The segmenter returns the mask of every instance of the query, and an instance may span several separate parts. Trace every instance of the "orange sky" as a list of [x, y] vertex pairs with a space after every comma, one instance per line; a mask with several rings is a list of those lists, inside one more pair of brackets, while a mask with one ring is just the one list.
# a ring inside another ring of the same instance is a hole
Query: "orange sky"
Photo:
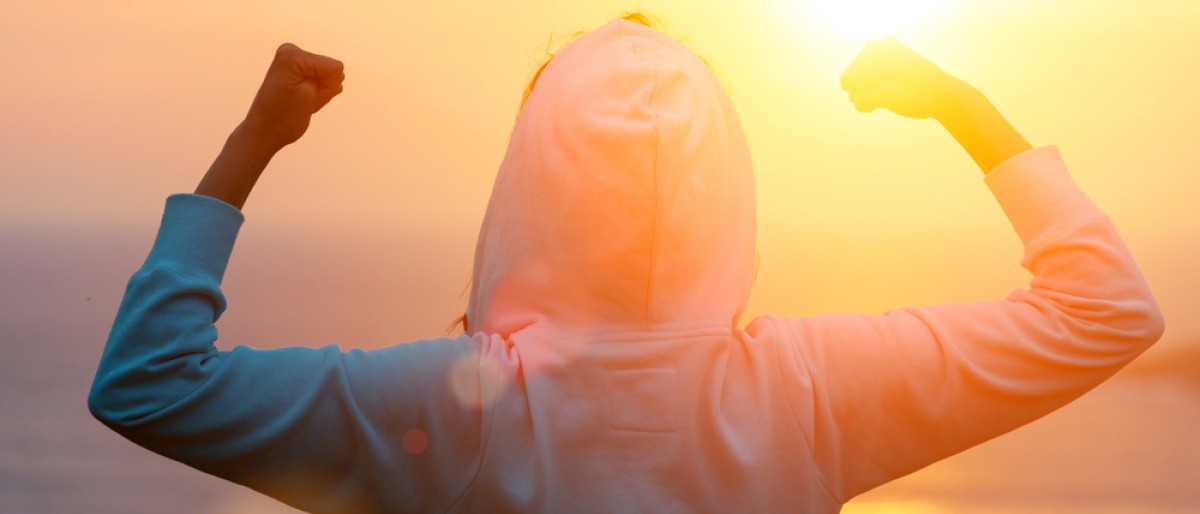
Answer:
[[[286, 344], [276, 327], [303, 328], [314, 340], [372, 344], [436, 335], [465, 306], [458, 296], [468, 276], [474, 239], [524, 84], [549, 43], [602, 22], [639, 1], [539, 2], [362, 2], [349, 6], [312, 2], [130, 2], [16, 2], [0, 20], [6, 77], [0, 84], [0, 229], [48, 234], [126, 232], [152, 237], [165, 195], [191, 190], [247, 107], [276, 45], [286, 40], [346, 62], [346, 92], [316, 116], [306, 138], [278, 155], [247, 205], [245, 226], [226, 285], [234, 303], [222, 336]], [[1021, 248], [972, 163], [936, 123], [904, 119], [889, 113], [858, 114], [838, 87], [838, 77], [864, 41], [837, 27], [809, 2], [642, 1], [642, 9], [656, 14], [720, 71], [744, 120], [758, 174], [761, 268], [746, 319], [765, 313], [879, 312], [887, 307], [1001, 298], [1028, 278], [1017, 265]], [[1007, 0], [950, 2], [897, 33], [907, 44], [985, 92], [1034, 145], [1060, 144], [1075, 179], [1120, 227], [1167, 313], [1168, 333], [1156, 353], [1193, 344], [1200, 332], [1199, 209], [1191, 197], [1200, 192], [1194, 141], [1200, 133], [1200, 39], [1200, 1]]]
[[[854, 111], [837, 79], [864, 42], [852, 20], [834, 19], [813, 0], [689, 1], [680, 0], [356, 2], [269, 1], [258, 2], [7, 2], [0, 21], [0, 343], [7, 351], [45, 345], [45, 354], [73, 351], [76, 363], [97, 358], [126, 280], [148, 250], [167, 194], [191, 191], [249, 104], [276, 46], [285, 41], [344, 60], [347, 90], [316, 116], [306, 137], [277, 156], [247, 204], [245, 225], [224, 285], [231, 308], [221, 320], [219, 346], [341, 343], [367, 347], [438, 335], [463, 309], [475, 237], [524, 85], [549, 45], [638, 5], [656, 15], [719, 70], [743, 119], [757, 171], [760, 269], [744, 322], [760, 314], [876, 313], [890, 307], [1002, 298], [1029, 279], [1018, 263], [1022, 249], [970, 159], [936, 123]], [[1200, 163], [1195, 150], [1200, 132], [1200, 0], [943, 0], [896, 33], [905, 43], [985, 92], [1034, 145], [1059, 144], [1075, 179], [1120, 228], [1167, 315], [1167, 334], [1146, 358], [1175, 363], [1200, 340]], [[1127, 389], [1115, 380], [1048, 418], [852, 502], [846, 512], [958, 512], [893, 500], [913, 497], [952, 502], [980, 491], [1007, 500], [1040, 500], [1109, 493], [1193, 501], [1195, 405], [1156, 389]], [[28, 360], [15, 365], [62, 384], [60, 363]], [[60, 403], [62, 410], [83, 416], [81, 387]], [[290, 512], [271, 501], [241, 511]], [[250, 501], [267, 501], [228, 485]]]

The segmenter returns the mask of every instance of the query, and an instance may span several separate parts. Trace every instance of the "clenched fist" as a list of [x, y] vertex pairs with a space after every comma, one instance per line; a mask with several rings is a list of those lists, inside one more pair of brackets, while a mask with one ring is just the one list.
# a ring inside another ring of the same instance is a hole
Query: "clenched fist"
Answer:
[[941, 120], [956, 107], [957, 93], [967, 85], [953, 77], [891, 36], [871, 40], [849, 66], [840, 79], [842, 88], [850, 93], [849, 98], [860, 112], [869, 112], [879, 108], [885, 108], [904, 116], [914, 118], [933, 118]]
[[336, 59], [307, 52], [290, 43], [285, 43], [279, 47], [246, 117], [245, 126], [260, 143], [276, 150], [296, 141], [306, 132], [312, 115], [343, 90], [342, 83], [345, 77], [342, 63]]

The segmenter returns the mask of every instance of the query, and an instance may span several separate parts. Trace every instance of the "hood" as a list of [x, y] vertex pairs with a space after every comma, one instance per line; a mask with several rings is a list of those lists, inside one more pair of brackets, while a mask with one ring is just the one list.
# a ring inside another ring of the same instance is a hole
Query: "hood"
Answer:
[[619, 19], [575, 40], [560, 51], [545, 68], [520, 113], [495, 182], [477, 243], [467, 317], [469, 330], [505, 336], [538, 326], [558, 333], [588, 335], [636, 332], [666, 332], [738, 325], [755, 273], [755, 204], [752, 166], [743, 129], [725, 90], [704, 62], [682, 44], [654, 29]]

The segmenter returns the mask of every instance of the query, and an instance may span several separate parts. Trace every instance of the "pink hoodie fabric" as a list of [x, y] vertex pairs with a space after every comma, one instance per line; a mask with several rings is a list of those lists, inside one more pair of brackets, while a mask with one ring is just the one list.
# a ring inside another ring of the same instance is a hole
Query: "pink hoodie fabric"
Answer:
[[89, 395], [89, 408], [103, 423], [150, 450], [314, 512], [833, 512], [864, 491], [1045, 415], [1101, 383], [1160, 337], [1163, 321], [1146, 284], [1110, 221], [1074, 186], [1055, 147], [1018, 154], [985, 178], [1026, 248], [1022, 264], [1035, 275], [1029, 286], [1000, 301], [901, 309], [874, 316], [764, 317], [738, 325], [754, 276], [755, 206], [752, 168], [743, 133], [727, 95], [703, 62], [676, 41], [641, 25], [617, 20], [572, 42], [549, 63], [517, 121], [479, 236], [468, 316], [470, 334], [364, 351], [306, 347], [217, 350], [215, 323], [227, 305], [220, 284], [244, 217], [236, 208], [212, 198], [187, 194], [170, 196], [153, 250], [130, 280]]
[[1142, 276], [1108, 219], [1073, 184], [1055, 147], [1034, 149], [997, 167], [985, 179], [1027, 248], [1022, 264], [1035, 274], [1030, 286], [1001, 301], [900, 309], [876, 316], [762, 317], [738, 328], [754, 277], [755, 213], [753, 174], [743, 130], [725, 91], [702, 61], [678, 42], [642, 25], [616, 20], [568, 45], [549, 63], [522, 111], [495, 184], [477, 246], [468, 322], [481, 351], [485, 431], [481, 471], [458, 505], [462, 510], [709, 512], [835, 512], [853, 496], [1043, 416], [1101, 383], [1160, 337], [1162, 318]]

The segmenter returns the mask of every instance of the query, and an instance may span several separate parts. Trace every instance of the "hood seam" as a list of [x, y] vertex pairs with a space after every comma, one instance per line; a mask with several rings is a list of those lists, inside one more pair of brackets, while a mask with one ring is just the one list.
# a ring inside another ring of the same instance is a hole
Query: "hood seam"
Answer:
[[652, 71], [654, 81], [648, 103], [654, 116], [655, 122], [655, 135], [652, 180], [652, 184], [654, 191], [654, 217], [652, 225], [650, 251], [647, 264], [647, 280], [644, 304], [644, 313], [643, 326], [646, 331], [650, 331], [651, 321], [651, 302], [654, 279], [654, 271], [659, 241], [658, 232], [659, 234], [661, 200], [659, 192], [659, 183], [658, 179], [661, 137], [660, 132], [661, 127], [658, 110], [652, 109], [658, 92], [659, 78], [659, 69], [646, 62], [631, 39], [626, 38], [622, 23], [618, 23], [617, 28], [622, 38], [628, 42], [631, 52]]

